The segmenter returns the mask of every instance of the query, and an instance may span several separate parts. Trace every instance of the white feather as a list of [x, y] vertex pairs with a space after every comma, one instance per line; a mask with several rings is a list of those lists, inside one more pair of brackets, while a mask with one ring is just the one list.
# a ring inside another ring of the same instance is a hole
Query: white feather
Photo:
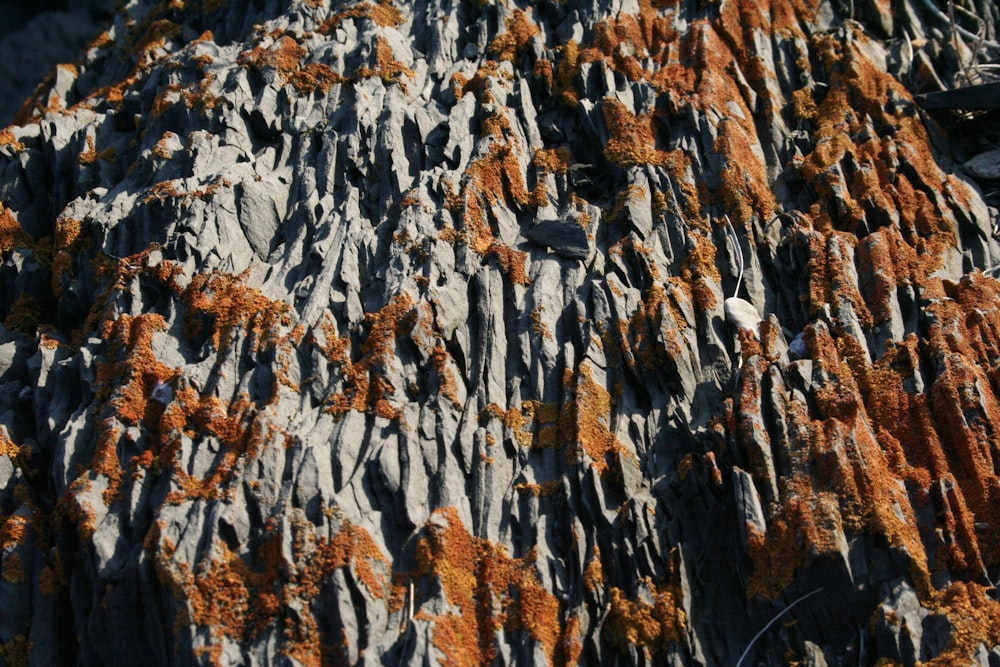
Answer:
[[731, 297], [724, 300], [724, 311], [726, 319], [738, 329], [746, 329], [752, 331], [759, 336], [759, 326], [762, 320], [756, 308], [751, 303], [744, 299], [737, 297]]

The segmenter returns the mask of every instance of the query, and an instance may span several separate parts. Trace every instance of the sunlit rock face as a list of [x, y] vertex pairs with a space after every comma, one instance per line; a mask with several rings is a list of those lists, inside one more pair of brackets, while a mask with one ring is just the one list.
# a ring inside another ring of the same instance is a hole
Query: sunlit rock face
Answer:
[[[1000, 567], [1000, 283], [982, 273], [1000, 257], [983, 191], [952, 163], [947, 135], [914, 103], [913, 92], [951, 85], [991, 52], [992, 37], [973, 55], [925, 4], [866, 1], [850, 9], [828, 0], [397, 2], [131, 0], [72, 66], [59, 67], [0, 138], [0, 548], [0, 655], [9, 664], [428, 664], [673, 664], [988, 664], [1000, 658], [1000, 609], [992, 583]], [[992, 32], [996, 9], [969, 3]]]

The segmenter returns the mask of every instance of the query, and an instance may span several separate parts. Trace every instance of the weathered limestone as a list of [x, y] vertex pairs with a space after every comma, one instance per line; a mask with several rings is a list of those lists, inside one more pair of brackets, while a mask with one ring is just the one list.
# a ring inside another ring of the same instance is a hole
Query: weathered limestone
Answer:
[[[936, 15], [920, 3], [860, 3], [853, 18], [837, 2], [686, 2], [582, 0], [530, 3], [277, 1], [242, 3], [130, 1], [104, 36], [35, 93], [22, 121], [0, 135], [0, 657], [9, 664], [286, 664], [735, 664], [749, 645], [747, 664], [995, 661], [1000, 612], [991, 581], [998, 575], [1000, 289], [983, 271], [1000, 261], [988, 199], [972, 178], [991, 178], [989, 159], [941, 155], [912, 96], [919, 81], [962, 77]], [[969, 2], [994, 31], [997, 12]], [[749, 646], [757, 632], [787, 608], [789, 613]]]

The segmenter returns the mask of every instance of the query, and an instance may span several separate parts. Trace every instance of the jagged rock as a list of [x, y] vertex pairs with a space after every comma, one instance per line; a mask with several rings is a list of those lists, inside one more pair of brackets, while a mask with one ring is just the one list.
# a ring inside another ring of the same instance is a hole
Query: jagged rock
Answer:
[[587, 236], [587, 230], [574, 220], [541, 220], [526, 231], [528, 237], [551, 248], [556, 254], [569, 259], [586, 260], [591, 250]]
[[996, 57], [997, 9], [976, 5], [985, 28], [982, 54], [955, 44], [928, 3], [860, 2], [853, 16], [840, 3], [484, 2], [129, 2], [72, 67], [58, 67], [0, 139], [0, 655], [7, 663], [310, 664], [737, 664], [959, 663], [996, 660], [1000, 611], [990, 580], [1000, 562], [996, 433], [1000, 432], [1000, 283], [982, 272], [1000, 259], [988, 202], [966, 175], [984, 176], [918, 113], [911, 86], [949, 87], [970, 71], [969, 59]]
[[963, 164], [963, 168], [973, 177], [993, 180], [1000, 179], [1000, 150], [989, 150], [981, 153], [970, 159]]
[[76, 100], [71, 90], [76, 78], [71, 68], [56, 67], [57, 63], [72, 61], [86, 44], [95, 38], [110, 19], [116, 4], [110, 0], [90, 0], [72, 3], [61, 0], [44, 0], [39, 2], [28, 3], [5, 1], [0, 8], [4, 17], [4, 24], [0, 29], [0, 34], [3, 38], [0, 48], [0, 79], [3, 83], [0, 95], [0, 120], [4, 125], [12, 121], [25, 99], [29, 97], [50, 70], [56, 81], [53, 90], [64, 100]]

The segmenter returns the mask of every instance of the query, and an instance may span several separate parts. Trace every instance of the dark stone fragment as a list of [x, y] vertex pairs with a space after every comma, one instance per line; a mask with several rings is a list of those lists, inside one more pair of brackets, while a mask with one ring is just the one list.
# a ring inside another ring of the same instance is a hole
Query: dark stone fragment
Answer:
[[528, 237], [537, 242], [549, 247], [558, 255], [571, 259], [585, 260], [591, 251], [588, 241], [587, 232], [583, 227], [573, 220], [544, 220], [539, 222], [527, 231]]

